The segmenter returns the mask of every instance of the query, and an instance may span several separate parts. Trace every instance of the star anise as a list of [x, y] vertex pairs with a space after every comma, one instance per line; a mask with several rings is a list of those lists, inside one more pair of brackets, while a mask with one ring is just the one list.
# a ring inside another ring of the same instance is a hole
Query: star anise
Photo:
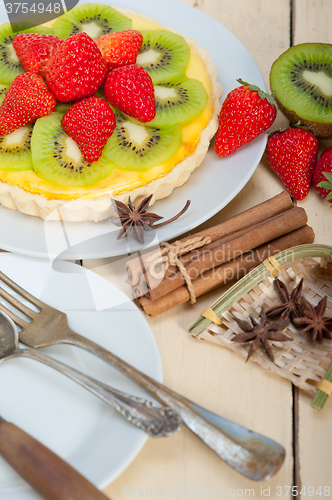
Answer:
[[301, 317], [294, 319], [294, 325], [301, 329], [301, 333], [307, 333], [313, 341], [317, 340], [321, 342], [325, 338], [332, 339], [332, 317], [324, 317], [327, 305], [327, 296], [324, 296], [314, 308], [306, 299], [302, 298], [301, 307]]
[[282, 303], [272, 307], [267, 310], [266, 314], [268, 318], [275, 318], [279, 316], [289, 319], [293, 324], [294, 318], [300, 317], [300, 303], [299, 301], [301, 294], [303, 286], [303, 277], [299, 282], [297, 286], [293, 289], [290, 295], [289, 294], [286, 285], [280, 280], [276, 278], [275, 282], [277, 286], [278, 295]]
[[282, 318], [269, 324], [266, 324], [267, 318], [266, 313], [262, 308], [259, 315], [260, 319], [259, 323], [253, 316], [249, 316], [251, 323], [237, 318], [233, 318], [245, 333], [237, 334], [232, 340], [233, 342], [244, 343], [252, 341], [246, 361], [248, 361], [261, 344], [272, 362], [274, 362], [274, 355], [272, 347], [269, 341], [290, 341], [294, 339], [280, 332], [285, 329], [289, 323], [288, 318]]
[[132, 231], [135, 239], [141, 243], [144, 243], [144, 231], [155, 229], [170, 223], [178, 219], [188, 208], [190, 204], [189, 200], [183, 209], [175, 216], [168, 220], [158, 224], [154, 224], [159, 220], [164, 218], [154, 213], [148, 212], [149, 205], [153, 195], [150, 195], [142, 200], [136, 210], [129, 196], [128, 202], [128, 206], [122, 202], [117, 200], [111, 199], [114, 209], [118, 216], [110, 219], [112, 223], [121, 228], [118, 234], [117, 239], [125, 237]]

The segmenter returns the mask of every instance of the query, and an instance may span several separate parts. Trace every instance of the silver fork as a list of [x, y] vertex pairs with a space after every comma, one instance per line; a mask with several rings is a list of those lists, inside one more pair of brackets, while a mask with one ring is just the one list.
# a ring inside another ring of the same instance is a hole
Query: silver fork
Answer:
[[[182, 421], [178, 413], [168, 406], [160, 405], [141, 397], [132, 396], [107, 385], [51, 357], [39, 352], [35, 352], [30, 349], [20, 349], [18, 345], [19, 334], [15, 324], [9, 316], [16, 316], [0, 303], [0, 362], [15, 357], [24, 357], [36, 360], [60, 372], [74, 381], [95, 395], [118, 412], [123, 418], [148, 434], [153, 437], [159, 437], [170, 436], [179, 430], [181, 425]], [[13, 298], [4, 290], [0, 287], [0, 295]], [[21, 302], [19, 306], [26, 307]]]
[[30, 323], [18, 316], [1, 304], [0, 309], [6, 313], [22, 330], [19, 334], [21, 343], [33, 348], [41, 348], [61, 343], [73, 345], [82, 348], [95, 355], [122, 372], [144, 388], [157, 399], [172, 408], [179, 413], [184, 423], [208, 446], [229, 465], [240, 473], [253, 480], [266, 480], [271, 478], [279, 469], [284, 461], [285, 451], [281, 445], [271, 439], [249, 430], [233, 422], [227, 420], [211, 412], [187, 399], [141, 372], [123, 360], [104, 348], [90, 340], [76, 333], [69, 328], [66, 314], [47, 305], [22, 288], [0, 271], [0, 279], [9, 287], [38, 308], [40, 312], [33, 311], [6, 291], [0, 287], [0, 296], [31, 319]]

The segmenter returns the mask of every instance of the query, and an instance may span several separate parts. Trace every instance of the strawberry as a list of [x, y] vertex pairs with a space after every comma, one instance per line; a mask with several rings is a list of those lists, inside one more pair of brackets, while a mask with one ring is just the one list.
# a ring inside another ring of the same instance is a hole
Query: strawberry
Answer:
[[142, 122], [147, 122], [153, 119], [155, 114], [154, 88], [151, 78], [144, 68], [134, 64], [132, 64], [113, 69], [109, 74], [104, 85], [104, 94], [113, 106], [117, 107], [126, 114]]
[[113, 68], [136, 63], [137, 56], [143, 41], [143, 36], [139, 31], [133, 30], [126, 30], [124, 31], [116, 32], [107, 34], [95, 40], [95, 42], [100, 50], [103, 57], [107, 63], [109, 71], [113, 69]]
[[321, 155], [316, 165], [313, 176], [313, 184], [318, 194], [327, 201], [332, 202], [332, 146], [324, 150]]
[[13, 46], [18, 57], [25, 71], [29, 72], [33, 72], [44, 78], [46, 70], [46, 66], [49, 60], [57, 51], [63, 42], [63, 39], [52, 35], [48, 35], [28, 33], [23, 33], [16, 36], [13, 41]]
[[317, 138], [311, 131], [297, 127], [292, 128], [288, 128], [283, 131], [276, 132], [269, 136], [266, 149], [266, 153], [269, 164], [274, 171], [282, 181], [293, 198], [300, 200], [304, 199], [308, 194], [312, 179], [314, 169], [317, 161], [319, 146]]
[[274, 98], [257, 87], [249, 84], [240, 79], [236, 80], [243, 85], [234, 89], [227, 95], [220, 112], [219, 119], [219, 125], [215, 142], [215, 152], [221, 157], [227, 156], [235, 151], [243, 145], [251, 141], [264, 132], [272, 125], [276, 117], [277, 111], [276, 104]]
[[48, 87], [57, 100], [61, 102], [66, 102], [77, 101], [85, 97], [92, 96], [104, 82], [107, 72], [107, 66], [96, 44], [90, 36], [85, 31], [68, 37], [62, 44], [57, 52], [50, 60], [47, 66], [46, 73], [46, 79]]
[[106, 101], [99, 97], [94, 96], [82, 100], [71, 106], [62, 119], [62, 126], [66, 133], [76, 142], [84, 157], [84, 159], [90, 163], [99, 159], [103, 149], [108, 139], [113, 133], [116, 123], [115, 115]]
[[34, 73], [26, 72], [28, 73], [22, 73], [16, 77], [10, 85], [0, 109], [0, 135], [7, 135], [19, 128], [36, 119], [50, 114], [56, 108], [56, 101], [49, 92], [42, 78]]

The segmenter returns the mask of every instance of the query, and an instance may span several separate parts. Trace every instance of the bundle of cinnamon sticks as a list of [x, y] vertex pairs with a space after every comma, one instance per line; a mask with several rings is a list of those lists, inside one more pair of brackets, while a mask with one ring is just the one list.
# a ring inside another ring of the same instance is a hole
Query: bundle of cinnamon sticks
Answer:
[[127, 281], [132, 287], [133, 297], [136, 303], [146, 314], [153, 317], [190, 300], [194, 302], [196, 298], [224, 284], [238, 279], [269, 257], [294, 246], [302, 244], [313, 243], [315, 235], [313, 230], [307, 224], [307, 214], [303, 208], [295, 207], [287, 192], [283, 192], [278, 195], [217, 225], [181, 239], [172, 245], [149, 252], [126, 263], [128, 277]]

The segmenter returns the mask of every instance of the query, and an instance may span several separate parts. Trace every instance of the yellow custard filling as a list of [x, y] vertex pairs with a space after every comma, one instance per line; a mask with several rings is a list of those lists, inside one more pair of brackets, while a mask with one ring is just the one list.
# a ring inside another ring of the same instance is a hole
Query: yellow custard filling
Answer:
[[[205, 128], [213, 113], [213, 106], [211, 100], [212, 89], [209, 78], [205, 70], [204, 63], [191, 46], [190, 58], [186, 73], [187, 77], [201, 80], [209, 96], [209, 100], [202, 114], [193, 120], [181, 126], [182, 134], [182, 145], [173, 157], [166, 162], [143, 172], [114, 169], [108, 177], [93, 185], [85, 188], [79, 187], [71, 187], [52, 184], [40, 178], [34, 171], [20, 172], [11, 172], [0, 169], [0, 180], [19, 187], [29, 192], [42, 195], [48, 199], [57, 199], [61, 200], [76, 199], [82, 197], [97, 199], [102, 195], [109, 193], [115, 196], [146, 185], [152, 181], [163, 177], [169, 173], [175, 166], [193, 153], [199, 141], [201, 131]], [[132, 20], [132, 29], [142, 30], [147, 29], [161, 29], [158, 25], [151, 22], [134, 16], [130, 16]]]

